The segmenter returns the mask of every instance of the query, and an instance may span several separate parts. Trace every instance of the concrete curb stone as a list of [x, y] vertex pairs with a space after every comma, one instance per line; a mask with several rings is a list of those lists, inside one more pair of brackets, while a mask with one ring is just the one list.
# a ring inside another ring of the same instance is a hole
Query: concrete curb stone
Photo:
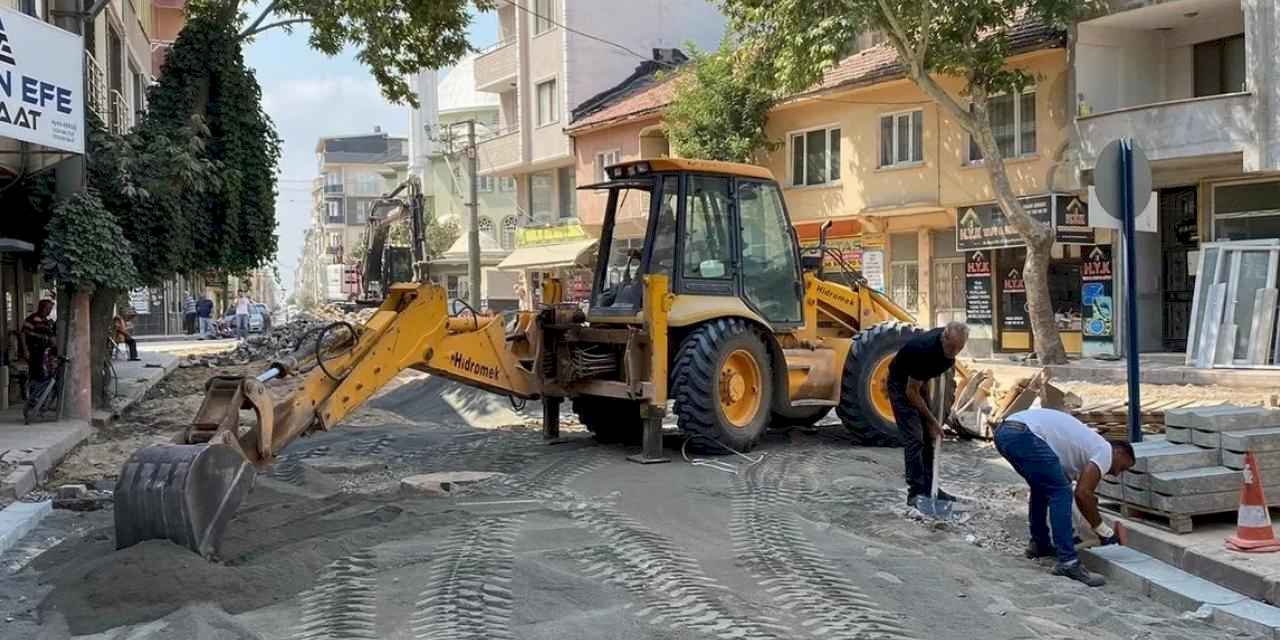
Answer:
[[0, 553], [7, 551], [26, 535], [32, 531], [44, 517], [52, 511], [52, 501], [47, 501], [33, 503], [21, 502], [14, 502], [0, 512]]

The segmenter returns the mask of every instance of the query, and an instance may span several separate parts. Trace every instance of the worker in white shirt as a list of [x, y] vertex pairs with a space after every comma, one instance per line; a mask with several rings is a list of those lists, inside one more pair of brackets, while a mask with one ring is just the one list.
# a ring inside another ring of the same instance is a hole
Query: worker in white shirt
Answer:
[[1126, 442], [1110, 442], [1070, 414], [1050, 409], [1029, 409], [1009, 415], [995, 430], [995, 443], [998, 451], [1027, 482], [1030, 488], [1029, 509], [1030, 541], [1025, 556], [1034, 559], [1056, 555], [1057, 561], [1052, 573], [1074, 579], [1090, 586], [1105, 585], [1105, 578], [1090, 573], [1080, 564], [1074, 545], [1072, 500], [1104, 545], [1118, 543], [1116, 533], [1101, 518], [1097, 506], [1096, 489], [1104, 474], [1119, 475], [1133, 466], [1135, 457], [1132, 446]]

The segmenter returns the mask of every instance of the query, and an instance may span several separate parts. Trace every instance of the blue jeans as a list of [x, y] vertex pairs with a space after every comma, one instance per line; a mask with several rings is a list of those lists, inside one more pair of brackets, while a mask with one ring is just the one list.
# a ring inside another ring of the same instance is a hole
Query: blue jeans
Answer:
[[242, 338], [249, 336], [249, 316], [246, 314], [236, 314], [235, 318], [237, 335]]
[[1046, 442], [1026, 428], [1001, 425], [995, 433], [996, 448], [1030, 486], [1029, 511], [1029, 525], [1032, 542], [1043, 548], [1047, 548], [1051, 538], [1059, 563], [1071, 563], [1077, 560], [1073, 537], [1073, 494], [1070, 480], [1066, 476], [1056, 454]]

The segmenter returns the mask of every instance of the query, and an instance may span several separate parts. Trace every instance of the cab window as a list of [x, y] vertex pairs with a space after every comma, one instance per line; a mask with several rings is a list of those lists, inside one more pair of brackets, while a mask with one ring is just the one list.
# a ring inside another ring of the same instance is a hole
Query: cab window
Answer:
[[731, 209], [730, 180], [726, 178], [693, 176], [688, 179], [685, 202], [685, 231], [683, 257], [683, 275], [686, 279], [723, 280], [732, 280], [733, 251], [731, 243]]
[[739, 180], [737, 191], [742, 233], [741, 252], [742, 286], [747, 301], [753, 306], [771, 323], [795, 323], [802, 321], [800, 294], [797, 285], [799, 277], [795, 247], [790, 233], [780, 192], [775, 184], [756, 181]]

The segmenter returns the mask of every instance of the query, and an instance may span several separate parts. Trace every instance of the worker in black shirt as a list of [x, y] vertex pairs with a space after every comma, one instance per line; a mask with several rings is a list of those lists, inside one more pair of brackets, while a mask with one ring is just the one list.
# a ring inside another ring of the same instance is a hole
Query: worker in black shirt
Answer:
[[[890, 364], [887, 388], [895, 418], [903, 439], [905, 476], [908, 486], [908, 504], [914, 506], [916, 498], [931, 492], [934, 442], [942, 433], [940, 418], [932, 414], [926, 399], [924, 386], [928, 381], [945, 373], [954, 365], [955, 358], [963, 349], [968, 339], [968, 328], [965, 323], [956, 321], [916, 336], [901, 348]], [[955, 499], [939, 489], [937, 497], [946, 500]]]

